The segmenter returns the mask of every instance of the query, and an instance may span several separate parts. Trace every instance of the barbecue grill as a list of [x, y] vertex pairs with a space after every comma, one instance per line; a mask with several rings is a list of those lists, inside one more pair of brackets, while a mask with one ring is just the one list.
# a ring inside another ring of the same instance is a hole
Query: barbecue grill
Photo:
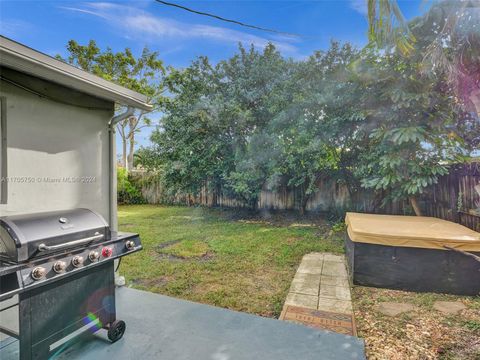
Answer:
[[7, 324], [0, 323], [0, 332], [19, 339], [20, 359], [45, 359], [57, 351], [63, 340], [86, 328], [97, 330], [104, 327], [108, 332], [108, 337], [113, 343], [122, 337], [126, 327], [124, 322], [116, 319], [114, 273], [114, 260], [128, 254], [141, 250], [142, 246], [138, 234], [115, 232], [111, 231], [107, 223], [99, 214], [87, 209], [76, 209], [63, 211], [0, 217], [0, 302], [18, 295], [18, 303], [5, 307], [0, 311], [11, 310], [14, 306], [18, 306], [18, 331]]

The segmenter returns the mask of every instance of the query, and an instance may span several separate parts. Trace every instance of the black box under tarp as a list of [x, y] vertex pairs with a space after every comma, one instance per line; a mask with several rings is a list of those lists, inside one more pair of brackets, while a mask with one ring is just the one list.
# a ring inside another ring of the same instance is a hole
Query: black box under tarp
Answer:
[[428, 217], [402, 216], [346, 213], [347, 232], [345, 243], [350, 276], [354, 284], [358, 285], [421, 292], [433, 292], [475, 296], [480, 294], [480, 263], [467, 253], [480, 256], [480, 234], [461, 225], [439, 219]]

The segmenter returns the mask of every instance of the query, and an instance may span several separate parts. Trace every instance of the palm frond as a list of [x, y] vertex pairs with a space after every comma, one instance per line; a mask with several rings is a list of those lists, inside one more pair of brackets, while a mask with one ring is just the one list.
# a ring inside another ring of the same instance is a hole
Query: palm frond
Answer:
[[369, 28], [368, 33], [369, 41], [376, 44], [380, 47], [397, 46], [402, 53], [406, 55], [410, 54], [414, 47], [413, 44], [417, 41], [411, 32], [400, 9], [396, 0], [367, 0], [368, 10], [367, 14], [368, 18]]

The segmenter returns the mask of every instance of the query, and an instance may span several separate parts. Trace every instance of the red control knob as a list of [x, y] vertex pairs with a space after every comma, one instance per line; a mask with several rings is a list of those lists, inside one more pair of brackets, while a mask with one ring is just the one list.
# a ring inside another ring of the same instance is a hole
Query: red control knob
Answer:
[[105, 257], [111, 257], [113, 253], [113, 251], [111, 247], [106, 247], [102, 248], [102, 256]]

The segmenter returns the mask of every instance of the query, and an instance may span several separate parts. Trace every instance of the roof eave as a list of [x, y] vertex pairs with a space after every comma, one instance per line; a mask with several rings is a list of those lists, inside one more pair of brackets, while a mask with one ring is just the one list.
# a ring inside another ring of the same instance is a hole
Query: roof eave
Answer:
[[124, 105], [131, 106], [144, 111], [151, 111], [154, 107], [148, 103], [147, 99], [144, 95], [118, 85], [70, 65], [11, 40], [0, 35], [0, 64], [18, 71], [22, 72], [60, 84], [88, 94]]

